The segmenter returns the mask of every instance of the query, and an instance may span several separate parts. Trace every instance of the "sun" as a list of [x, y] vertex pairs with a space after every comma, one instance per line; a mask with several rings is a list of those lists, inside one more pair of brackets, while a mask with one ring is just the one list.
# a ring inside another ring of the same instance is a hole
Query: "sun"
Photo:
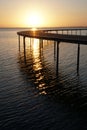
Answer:
[[42, 23], [41, 16], [40, 15], [36, 13], [33, 13], [29, 15], [26, 20], [27, 24], [29, 27], [34, 27], [32, 28], [36, 27], [40, 27]]
[[33, 26], [37, 26], [40, 22], [40, 18], [36, 15], [31, 15], [29, 19], [31, 20], [29, 20], [31, 25]]

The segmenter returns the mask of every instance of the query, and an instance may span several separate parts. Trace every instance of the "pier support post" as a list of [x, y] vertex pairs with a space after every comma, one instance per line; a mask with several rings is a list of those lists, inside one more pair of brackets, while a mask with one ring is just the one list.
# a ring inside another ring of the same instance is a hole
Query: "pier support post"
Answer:
[[25, 37], [24, 35], [23, 39], [24, 51], [24, 61], [26, 64], [26, 52], [25, 41]]
[[78, 42], [78, 46], [77, 55], [77, 73], [79, 76], [79, 69], [80, 57], [80, 44]]
[[58, 34], [58, 30], [57, 29], [56, 34]]
[[18, 35], [18, 39], [19, 45], [19, 52], [20, 50], [20, 35]]
[[67, 31], [67, 36], [68, 34], [68, 29]]
[[43, 48], [43, 39], [40, 39], [40, 48]]
[[62, 36], [63, 34], [63, 29], [62, 31]]
[[71, 31], [71, 36], [72, 34], [72, 29]]
[[57, 41], [57, 53], [56, 66], [56, 74], [58, 77], [59, 65], [59, 41]]
[[54, 41], [54, 61], [56, 57], [56, 41]]

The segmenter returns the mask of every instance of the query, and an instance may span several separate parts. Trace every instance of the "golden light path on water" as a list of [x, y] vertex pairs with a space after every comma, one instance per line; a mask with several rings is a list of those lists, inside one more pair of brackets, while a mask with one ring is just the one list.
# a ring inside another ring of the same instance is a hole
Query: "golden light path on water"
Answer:
[[34, 65], [33, 63], [33, 68], [36, 73], [36, 82], [38, 85], [38, 87], [36, 87], [40, 90], [44, 90], [40, 92], [40, 94], [46, 94], [46, 91], [45, 93], [44, 89], [45, 83], [43, 82], [44, 76], [45, 75], [42, 75], [41, 71], [43, 68], [41, 60], [41, 54], [40, 41], [39, 39], [34, 39], [33, 42], [33, 59]]

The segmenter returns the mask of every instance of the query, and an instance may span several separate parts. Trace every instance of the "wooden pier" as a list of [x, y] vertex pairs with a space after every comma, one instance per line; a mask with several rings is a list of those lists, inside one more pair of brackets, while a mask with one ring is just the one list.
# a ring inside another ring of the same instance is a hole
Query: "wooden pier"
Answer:
[[[51, 30], [49, 33], [49, 30], [44, 31], [42, 30], [38, 31], [24, 31], [18, 32], [16, 33], [20, 36], [34, 38], [42, 39], [45, 40], [43, 39], [48, 40], [52, 40], [62, 42], [64, 42], [75, 43], [73, 44], [78, 43], [83, 44], [87, 44], [87, 36], [77, 35], [64, 34], [60, 34], [56, 33], [58, 34], [54, 33], [51, 33]], [[53, 31], [55, 31], [54, 29]]]
[[[57, 53], [57, 70], [58, 72], [59, 57], [59, 43], [64, 42], [68, 43], [72, 43], [77, 44], [77, 74], [79, 74], [79, 70], [80, 56], [80, 44], [87, 45], [87, 35], [81, 35], [81, 33], [83, 30], [87, 30], [87, 28], [83, 28], [73, 29], [74, 28], [70, 29], [70, 28], [68, 29], [54, 29], [40, 30], [32, 31], [34, 30], [24, 31], [17, 32], [17, 33], [19, 37], [19, 52], [20, 50], [20, 36], [21, 36], [23, 37], [24, 51], [25, 54], [25, 38], [27, 37], [31, 38], [35, 38], [43, 40], [53, 40], [54, 42], [54, 51], [55, 49], [55, 44], [58, 44], [56, 45], [57, 49], [56, 47]], [[74, 35], [72, 32], [74, 31], [76, 32]], [[78, 32], [79, 30], [79, 35], [77, 35], [77, 30]], [[62, 33], [60, 34], [59, 32], [61, 31]], [[64, 32], [66, 31], [67, 33], [65, 34]], [[71, 31], [71, 35], [69, 32]]]

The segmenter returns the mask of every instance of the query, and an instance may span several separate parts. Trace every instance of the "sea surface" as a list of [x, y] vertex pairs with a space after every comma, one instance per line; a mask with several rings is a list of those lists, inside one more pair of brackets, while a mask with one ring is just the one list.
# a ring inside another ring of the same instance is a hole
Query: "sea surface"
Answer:
[[[42, 40], [30, 38], [26, 38], [26, 51], [24, 51], [23, 46], [23, 39], [21, 36], [21, 47], [19, 52], [19, 49], [17, 31], [26, 30], [24, 29], [0, 29], [0, 130], [81, 130], [87, 130], [87, 45], [80, 45], [80, 62], [79, 71], [77, 74], [77, 53], [78, 45], [69, 43], [59, 42], [59, 58], [57, 61], [57, 53], [55, 47], [54, 49], [54, 44], [57, 45], [54, 41], [46, 40], [40, 41]], [[83, 34], [87, 34], [87, 32], [82, 32]], [[43, 42], [43, 46], [39, 45]], [[73, 32], [73, 36], [74, 34], [76, 32]]]

